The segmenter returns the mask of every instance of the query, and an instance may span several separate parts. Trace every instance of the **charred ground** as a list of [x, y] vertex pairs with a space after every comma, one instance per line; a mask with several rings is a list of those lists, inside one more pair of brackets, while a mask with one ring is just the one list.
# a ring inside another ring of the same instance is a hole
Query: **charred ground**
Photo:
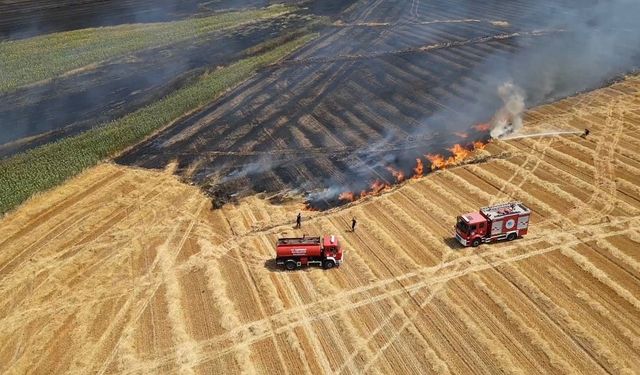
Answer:
[[86, 28], [119, 25], [129, 23], [138, 23], [170, 21], [196, 16], [203, 16], [217, 12], [250, 8], [256, 8], [283, 3], [299, 5], [306, 8], [308, 13], [334, 16], [351, 5], [356, 0], [207, 0], [113, 0], [109, 1], [91, 0], [65, 0], [61, 1], [43, 0], [9, 0], [0, 2], [0, 39], [20, 39], [48, 33], [81, 29]]
[[[327, 17], [339, 16], [340, 11], [355, 1], [288, 1], [300, 7], [283, 16], [194, 37], [190, 40], [152, 48], [113, 58], [63, 75], [52, 80], [39, 82], [0, 94], [0, 124], [9, 124], [0, 135], [0, 157], [10, 156], [114, 120], [143, 107], [187, 85], [204, 73], [256, 54], [317, 28], [318, 14]], [[0, 23], [15, 35], [30, 36], [43, 33], [134, 22], [167, 21], [181, 18], [205, 16], [220, 12], [268, 6], [274, 1], [212, 1], [206, 2], [157, 2], [152, 4], [139, 0], [131, 1], [109, 2], [111, 8], [97, 1], [57, 3], [55, 9], [47, 1], [13, 2], [5, 11], [0, 10]], [[146, 14], [157, 8], [164, 11], [151, 18], [138, 17], [140, 12]], [[39, 25], [26, 34], [19, 33], [31, 23]], [[27, 19], [13, 18], [12, 14], [23, 14]], [[43, 12], [48, 18], [40, 19], [37, 12]], [[121, 14], [120, 8], [130, 13]], [[173, 11], [181, 8], [182, 13]]]
[[[570, 25], [567, 20], [550, 22], [555, 13], [574, 11], [576, 4], [516, 2], [399, 2], [361, 1], [341, 14], [340, 21], [327, 28], [318, 39], [285, 61], [262, 72], [220, 100], [169, 128], [119, 158], [118, 163], [160, 169], [177, 160], [177, 174], [204, 187], [219, 205], [231, 197], [265, 191], [274, 193], [291, 191], [308, 194], [313, 207], [335, 206], [340, 191], [365, 189], [374, 181], [395, 182], [389, 166], [410, 175], [417, 161], [427, 153], [439, 153], [456, 144], [468, 145], [472, 140], [487, 139], [487, 133], [475, 130], [474, 125], [489, 120], [502, 103], [495, 90], [498, 84], [509, 76], [525, 83], [530, 106], [601, 85], [616, 74], [633, 69], [640, 55], [635, 45], [614, 45], [630, 57], [611, 67], [582, 72], [594, 76], [587, 80], [561, 72], [551, 72], [549, 78], [542, 66], [557, 64], [549, 48], [563, 48], [563, 43], [584, 41], [584, 28]], [[578, 11], [573, 17], [584, 24], [599, 23]], [[609, 66], [603, 58], [594, 57], [596, 66]], [[549, 86], [540, 82], [548, 78], [553, 80]], [[506, 75], [494, 74], [499, 67]]]
[[263, 43], [276, 39], [284, 42], [299, 35], [308, 21], [298, 16], [283, 16], [228, 32], [220, 33], [162, 47], [149, 49], [101, 63], [95, 68], [58, 78], [48, 83], [26, 87], [0, 96], [0, 118], [3, 123], [12, 124], [0, 136], [0, 156], [6, 156], [77, 133], [97, 125], [116, 119], [147, 105], [186, 85], [207, 71], [261, 52]]
[[65, 0], [61, 1], [43, 0], [11, 0], [0, 3], [0, 39], [19, 39], [47, 33], [74, 30], [93, 27], [111, 26], [129, 23], [138, 23], [172, 21], [194, 16], [200, 16], [209, 14], [213, 12], [240, 9], [248, 7], [262, 7], [277, 3], [283, 3], [288, 1], [250, 0], [216, 0], [212, 1], [196, 0], [114, 0], [108, 1], [86, 0]]

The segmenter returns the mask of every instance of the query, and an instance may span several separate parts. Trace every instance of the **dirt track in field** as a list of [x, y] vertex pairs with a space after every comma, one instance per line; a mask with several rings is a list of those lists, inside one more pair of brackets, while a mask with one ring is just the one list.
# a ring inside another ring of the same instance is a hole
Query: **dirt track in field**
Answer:
[[[582, 373], [637, 373], [640, 369], [640, 139], [640, 76], [606, 88], [528, 111], [524, 132], [592, 129], [587, 140], [576, 136], [521, 139], [490, 144], [486, 151], [495, 156], [487, 162], [440, 171], [405, 184], [388, 193], [331, 211], [304, 213], [303, 232], [291, 229], [300, 201], [274, 206], [255, 196], [213, 212], [198, 188], [177, 182], [170, 167], [162, 173], [105, 164], [92, 169], [59, 188], [33, 199], [0, 221], [0, 372], [23, 373], [233, 373], [237, 372], [396, 373]], [[524, 239], [463, 250], [450, 237], [456, 214], [510, 198], [524, 201], [534, 210], [530, 232]], [[273, 244], [278, 235], [335, 233], [343, 238], [347, 258], [342, 267], [326, 272], [318, 268], [283, 273], [272, 266]], [[353, 215], [360, 221], [356, 233], [346, 231]]]

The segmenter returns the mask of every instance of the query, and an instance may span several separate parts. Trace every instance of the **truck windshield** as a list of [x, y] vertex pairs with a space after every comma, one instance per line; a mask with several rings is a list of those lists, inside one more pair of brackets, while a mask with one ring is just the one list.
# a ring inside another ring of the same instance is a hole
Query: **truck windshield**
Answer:
[[463, 233], [468, 233], [469, 231], [469, 227], [467, 223], [461, 218], [463, 217], [458, 217], [457, 224], [457, 228]]

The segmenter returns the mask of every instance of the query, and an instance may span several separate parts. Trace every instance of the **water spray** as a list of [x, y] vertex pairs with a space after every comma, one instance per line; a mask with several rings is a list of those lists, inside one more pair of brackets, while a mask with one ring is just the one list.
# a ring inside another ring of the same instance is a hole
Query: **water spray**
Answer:
[[551, 132], [545, 132], [529, 134], [515, 135], [510, 135], [498, 138], [498, 140], [510, 140], [527, 138], [538, 137], [544, 137], [560, 135], [580, 135], [585, 133], [582, 131], [553, 131]]

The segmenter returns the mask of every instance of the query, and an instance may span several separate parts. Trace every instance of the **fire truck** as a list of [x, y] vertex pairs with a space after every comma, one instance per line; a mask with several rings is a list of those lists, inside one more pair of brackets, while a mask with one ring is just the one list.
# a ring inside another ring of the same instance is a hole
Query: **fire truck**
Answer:
[[343, 252], [338, 238], [334, 235], [319, 237], [310, 237], [304, 236], [300, 238], [281, 238], [277, 240], [276, 249], [276, 263], [283, 266], [288, 270], [293, 270], [301, 266], [316, 265], [329, 269], [339, 265], [344, 261]]
[[520, 237], [527, 233], [531, 211], [525, 205], [520, 202], [510, 202], [482, 208], [477, 212], [473, 212], [457, 217], [457, 222], [455, 227], [456, 239], [464, 246], [472, 246], [476, 247], [483, 243], [489, 243], [501, 240], [506, 240], [510, 241]]

